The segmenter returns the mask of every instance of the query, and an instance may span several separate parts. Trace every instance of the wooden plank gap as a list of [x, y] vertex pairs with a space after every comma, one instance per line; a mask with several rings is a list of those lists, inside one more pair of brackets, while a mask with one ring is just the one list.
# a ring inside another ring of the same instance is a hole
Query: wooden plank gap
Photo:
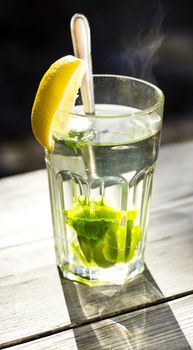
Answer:
[[145, 309], [149, 309], [159, 305], [167, 303], [176, 300], [189, 296], [193, 295], [193, 290], [185, 292], [181, 293], [168, 297], [151, 302], [139, 305], [134, 307], [126, 308], [124, 311], [108, 313], [108, 315], [103, 314], [105, 315], [89, 318], [91, 319], [83, 320], [80, 322], [74, 322], [69, 325], [64, 326], [60, 327], [54, 329], [39, 333], [33, 335], [18, 339], [16, 339], [12, 341], [0, 344], [0, 350], [13, 347], [14, 346], [19, 345], [43, 338], [63, 332], [68, 330], [80, 328], [80, 327], [89, 325], [93, 323], [96, 323], [107, 320], [110, 318], [121, 316]]

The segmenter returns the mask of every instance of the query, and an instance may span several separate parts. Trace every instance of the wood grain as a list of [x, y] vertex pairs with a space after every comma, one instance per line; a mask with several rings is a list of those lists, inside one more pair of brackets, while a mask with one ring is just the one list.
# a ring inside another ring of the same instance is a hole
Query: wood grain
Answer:
[[170, 304], [172, 311], [174, 314], [179, 324], [179, 325], [191, 347], [193, 350], [193, 295], [190, 296], [185, 298], [181, 298], [180, 300], [175, 300]]
[[[167, 349], [174, 350], [187, 350], [193, 348], [193, 321], [192, 314], [193, 296], [184, 298], [171, 302], [130, 313], [102, 321], [93, 323], [85, 326], [81, 326], [67, 331], [30, 342], [12, 347], [13, 350], [21, 349], [22, 350], [64, 350], [87, 350], [101, 350], [107, 349], [118, 350], [132, 349], [141, 350], [163, 350]], [[183, 326], [189, 336], [189, 344], [181, 328]], [[177, 320], [170, 307], [178, 310], [178, 315]], [[178, 323], [178, 318], [181, 318], [181, 324]]]
[[152, 211], [159, 211], [163, 208], [174, 204], [175, 201], [184, 198], [188, 197], [193, 195], [193, 163], [191, 158], [193, 153], [193, 142], [182, 143], [169, 145], [161, 147], [158, 159], [154, 180]]
[[3, 279], [0, 291], [1, 298], [0, 303], [0, 344], [14, 341], [17, 339], [29, 337], [54, 330], [56, 331], [76, 326], [88, 321], [104, 319], [120, 313], [135, 309], [138, 306], [144, 306], [158, 300], [162, 300], [163, 296], [155, 285], [151, 277], [147, 272], [131, 282], [122, 286], [107, 286], [90, 288], [86, 286], [65, 280], [60, 281], [55, 265], [45, 267], [37, 268], [28, 273], [17, 274], [14, 278], [11, 276]]
[[154, 192], [152, 209], [149, 232], [146, 251], [146, 262], [152, 274], [159, 286], [165, 296], [180, 293], [187, 290], [193, 290], [193, 196], [193, 162], [189, 160], [193, 152], [193, 142], [189, 143], [168, 146], [161, 149], [154, 185]]

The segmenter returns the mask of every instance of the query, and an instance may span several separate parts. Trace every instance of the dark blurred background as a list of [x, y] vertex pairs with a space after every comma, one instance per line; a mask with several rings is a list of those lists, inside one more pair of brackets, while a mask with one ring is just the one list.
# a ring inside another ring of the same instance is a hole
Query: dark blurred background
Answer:
[[0, 177], [24, 172], [44, 167], [43, 151], [32, 135], [30, 123], [30, 115], [34, 97], [41, 77], [49, 67], [51, 63], [62, 56], [73, 52], [72, 48], [69, 25], [71, 16], [77, 12], [85, 14], [89, 19], [92, 35], [93, 69], [95, 73], [110, 73], [131, 75], [149, 80], [157, 84], [164, 92], [166, 98], [164, 124], [161, 143], [180, 142], [193, 139], [193, 2], [186, 0], [182, 1], [134, 0], [106, 1], [94, 0], [24, 0], [1, 0], [0, 23], [0, 122]]

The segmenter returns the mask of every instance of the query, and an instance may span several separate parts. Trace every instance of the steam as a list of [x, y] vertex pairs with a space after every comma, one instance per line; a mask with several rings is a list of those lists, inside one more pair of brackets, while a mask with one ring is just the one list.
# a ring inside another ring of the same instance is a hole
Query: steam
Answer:
[[[148, 7], [150, 3], [146, 2], [146, 7], [140, 16], [136, 17], [135, 29], [132, 29], [133, 37], [128, 32], [128, 28], [124, 33], [122, 39], [122, 59], [123, 63], [126, 68], [126, 74], [130, 75], [153, 82], [155, 81], [153, 76], [152, 69], [156, 59], [155, 55], [158, 50], [163, 42], [164, 36], [161, 32], [161, 30], [163, 19], [163, 11], [161, 1], [154, 1], [154, 6]], [[138, 9], [140, 13], [141, 13], [141, 9]], [[136, 12], [133, 16], [137, 16]]]

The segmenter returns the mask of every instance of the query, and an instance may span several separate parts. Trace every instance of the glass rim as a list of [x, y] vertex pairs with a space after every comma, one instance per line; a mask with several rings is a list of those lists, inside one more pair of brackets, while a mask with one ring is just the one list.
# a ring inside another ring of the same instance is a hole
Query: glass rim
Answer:
[[164, 102], [165, 99], [164, 94], [160, 88], [154, 84], [143, 79], [130, 76], [123, 75], [109, 74], [95, 74], [94, 73], [93, 78], [116, 78], [130, 80], [142, 83], [143, 84], [152, 88], [158, 95], [158, 101], [151, 106], [142, 110], [138, 111], [131, 111], [133, 112], [127, 114], [107, 115], [100, 115], [88, 113], [83, 114], [75, 111], [72, 112], [66, 111], [63, 109], [59, 108], [58, 111], [63, 113], [68, 114], [74, 117], [83, 117], [99, 119], [107, 118], [111, 119], [118, 118], [131, 118], [143, 116], [151, 113], [155, 110], [163, 106]]

